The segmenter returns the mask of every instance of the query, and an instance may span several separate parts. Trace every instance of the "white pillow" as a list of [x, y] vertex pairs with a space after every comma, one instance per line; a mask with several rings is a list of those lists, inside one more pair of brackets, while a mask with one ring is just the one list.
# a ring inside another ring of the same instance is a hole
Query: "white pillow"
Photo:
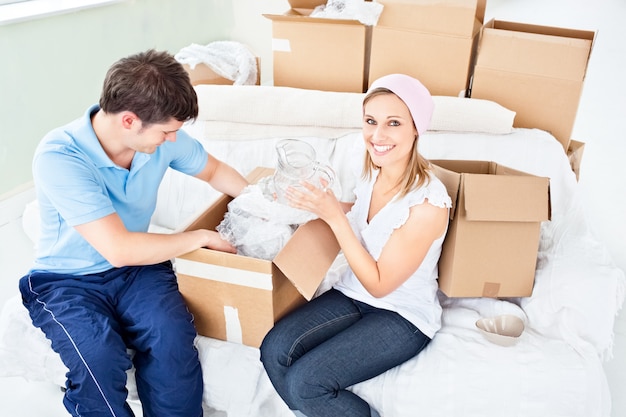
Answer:
[[[189, 126], [199, 139], [218, 139], [239, 140], [262, 139], [282, 137], [318, 137], [335, 138], [362, 129], [362, 102], [364, 93], [334, 92], [287, 87], [259, 86], [200, 85], [196, 88], [200, 109], [197, 121]], [[473, 132], [497, 134], [510, 133], [513, 127], [514, 112], [492, 101], [480, 99], [442, 96], [434, 96], [435, 108], [430, 130], [435, 131]]]
[[198, 96], [199, 110], [198, 119], [202, 120], [265, 125], [290, 126], [308, 126], [361, 129], [361, 104], [364, 95], [360, 93], [334, 92], [304, 89], [289, 87], [263, 86], [199, 85], [195, 87]]
[[448, 96], [434, 96], [435, 108], [431, 123], [431, 125], [428, 130], [435, 131], [468, 132], [498, 134], [507, 134], [512, 132], [514, 118], [516, 113], [508, 109], [493, 101], [473, 98], [463, 98]]

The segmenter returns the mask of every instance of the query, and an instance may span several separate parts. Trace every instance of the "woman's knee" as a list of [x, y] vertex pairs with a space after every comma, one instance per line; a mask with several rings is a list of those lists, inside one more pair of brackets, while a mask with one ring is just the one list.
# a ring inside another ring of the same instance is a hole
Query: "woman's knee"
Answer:
[[296, 365], [291, 367], [287, 373], [285, 379], [285, 385], [289, 391], [289, 396], [298, 408], [306, 409], [308, 402], [315, 402], [325, 397], [334, 397], [338, 391], [337, 382], [332, 382], [328, 374], [322, 375], [317, 370], [300, 362]]
[[260, 359], [266, 369], [269, 373], [274, 367], [288, 367], [288, 359], [285, 350], [286, 349], [285, 344], [284, 335], [274, 327], [267, 334], [263, 340], [260, 347]]

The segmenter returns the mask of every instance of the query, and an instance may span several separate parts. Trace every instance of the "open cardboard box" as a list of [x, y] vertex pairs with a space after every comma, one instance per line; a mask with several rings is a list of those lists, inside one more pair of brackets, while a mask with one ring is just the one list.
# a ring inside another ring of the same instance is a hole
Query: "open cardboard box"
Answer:
[[[217, 74], [211, 67], [203, 63], [199, 63], [192, 69], [190, 65], [184, 63], [183, 66], [189, 75], [192, 85], [208, 84], [221, 85], [233, 85], [234, 81]], [[256, 85], [260, 85], [260, 61], [258, 57], [256, 58], [257, 76]]]
[[274, 86], [284, 86], [327, 91], [350, 92], [363, 93], [367, 87], [367, 75], [371, 29], [356, 20], [309, 17], [315, 6], [325, 4], [326, 0], [288, 0], [291, 8], [281, 15], [271, 14], [263, 14], [272, 21], [273, 81]]
[[[311, 299], [339, 252], [339, 246], [331, 230], [326, 223], [318, 219], [300, 226], [282, 249], [272, 261], [259, 259], [202, 248], [178, 257], [174, 261], [180, 290], [190, 311], [194, 316], [194, 323], [198, 333], [210, 337], [258, 347], [275, 322], [296, 307]], [[224, 194], [190, 225], [186, 230], [207, 229], [214, 230], [222, 220], [232, 198]], [[252, 184], [274, 172], [270, 168], [257, 168], [247, 178]]]
[[449, 297], [523, 297], [532, 295], [535, 273], [541, 222], [550, 219], [549, 178], [539, 177], [508, 168], [493, 162], [482, 161], [432, 160], [436, 176], [444, 183], [453, 202], [448, 233], [444, 242], [439, 263], [439, 288]]
[[471, 87], [471, 97], [492, 100], [516, 112], [514, 125], [518, 127], [537, 128], [548, 131], [563, 145], [564, 151], [567, 151], [577, 112], [587, 68], [596, 32], [496, 20], [492, 20], [484, 25], [479, 44]]
[[[369, 85], [381, 76], [393, 73], [404, 73], [419, 79], [433, 95], [463, 96], [467, 94], [480, 32], [483, 24], [486, 0], [433, 0], [429, 1], [379, 0], [384, 7], [377, 25], [373, 28], [370, 54]], [[406, 54], [399, 51], [411, 51]]]

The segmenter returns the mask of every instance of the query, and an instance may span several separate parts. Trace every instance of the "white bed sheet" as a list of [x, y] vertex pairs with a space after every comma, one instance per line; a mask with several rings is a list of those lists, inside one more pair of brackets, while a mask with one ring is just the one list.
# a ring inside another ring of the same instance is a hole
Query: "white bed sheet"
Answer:
[[[604, 247], [596, 241], [588, 229], [577, 191], [576, 180], [560, 144], [546, 132], [530, 129], [516, 129], [508, 135], [471, 133], [429, 132], [421, 138], [420, 151], [430, 159], [468, 159], [491, 160], [532, 174], [551, 177], [552, 220], [543, 224], [533, 297], [507, 300], [441, 298], [444, 308], [443, 327], [426, 351], [404, 364], [353, 388], [386, 417], [441, 416], [564, 416], [573, 417], [610, 417], [610, 397], [601, 361], [611, 356], [614, 319], [624, 300], [625, 284], [624, 273], [614, 266]], [[206, 416], [292, 416], [273, 389], [259, 362], [257, 349], [200, 336], [196, 339], [204, 371]], [[25, 311], [17, 299], [7, 304], [0, 320], [0, 357], [3, 373], [62, 383], [64, 367], [54, 355], [43, 355], [47, 341], [39, 331], [31, 326]], [[166, 230], [178, 228], [190, 221], [218, 195], [195, 180], [171, 173], [161, 188], [158, 208], [153, 219], [154, 227]], [[279, 138], [257, 140], [205, 140], [206, 149], [245, 174], [257, 166], [273, 166], [275, 158], [273, 145]], [[304, 137], [317, 147], [320, 157], [327, 160], [337, 169], [344, 191], [349, 189], [355, 167], [355, 153], [361, 145], [359, 133], [351, 133], [335, 139]], [[517, 345], [504, 348], [487, 342], [473, 326], [477, 318], [510, 312], [523, 317], [527, 326]]]
[[[420, 150], [429, 159], [465, 159], [492, 160], [512, 168], [551, 178], [552, 221], [543, 223], [534, 295], [530, 298], [505, 300], [475, 299], [441, 299], [444, 306], [443, 327], [427, 350], [401, 366], [353, 388], [385, 416], [414, 416], [417, 409], [429, 416], [499, 416], [503, 414], [525, 416], [610, 416], [610, 397], [601, 361], [611, 355], [614, 317], [624, 303], [624, 273], [613, 265], [603, 246], [597, 243], [587, 228], [578, 193], [576, 178], [560, 145], [549, 133], [534, 129], [515, 129], [508, 135], [473, 133], [429, 132], [421, 138]], [[516, 346], [505, 348], [489, 343], [475, 330], [476, 319], [504, 313], [518, 314], [526, 320], [527, 329]], [[273, 163], [273, 146], [264, 146], [265, 155], [254, 141], [234, 142], [208, 141], [207, 148], [223, 159], [241, 164], [238, 168], [245, 172], [260, 164]], [[256, 391], [244, 391], [251, 397], [239, 402], [252, 410], [272, 409], [271, 413], [258, 415], [290, 415], [274, 395], [257, 361], [256, 371], [246, 385], [258, 387]], [[353, 172], [354, 155], [360, 146], [360, 134], [354, 133], [318, 147], [339, 173], [346, 176]], [[224, 387], [224, 379], [212, 377], [211, 368], [220, 376], [220, 361], [208, 356], [203, 358], [207, 399], [215, 389], [233, 392]], [[202, 347], [205, 343], [218, 344], [223, 349], [239, 350], [236, 355], [253, 364], [258, 358], [258, 350], [199, 337], [200, 352], [213, 352]], [[242, 153], [241, 145], [250, 156], [234, 162], [234, 156]], [[234, 415], [252, 415], [236, 413], [238, 401], [230, 407], [221, 404]]]

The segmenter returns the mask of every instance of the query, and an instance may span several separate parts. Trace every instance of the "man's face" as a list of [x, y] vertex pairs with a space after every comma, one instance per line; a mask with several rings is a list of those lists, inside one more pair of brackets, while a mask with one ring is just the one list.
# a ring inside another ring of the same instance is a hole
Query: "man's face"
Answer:
[[139, 152], [150, 154], [154, 153], [158, 146], [167, 141], [175, 142], [177, 132], [182, 126], [184, 123], [174, 119], [164, 123], [158, 123], [147, 125], [137, 119], [137, 127], [133, 126], [135, 135], [130, 136], [128, 146]]

